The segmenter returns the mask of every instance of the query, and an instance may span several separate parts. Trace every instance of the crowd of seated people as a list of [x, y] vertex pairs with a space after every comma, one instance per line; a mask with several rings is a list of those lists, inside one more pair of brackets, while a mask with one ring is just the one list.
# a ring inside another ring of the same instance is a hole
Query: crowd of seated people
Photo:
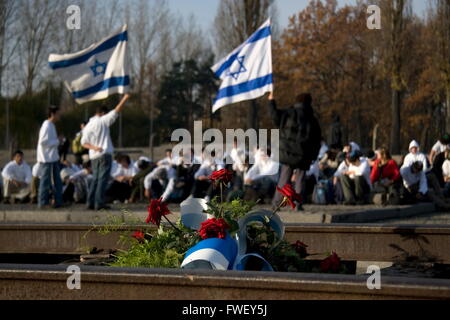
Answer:
[[[449, 210], [450, 206], [447, 200], [450, 196], [450, 137], [446, 135], [437, 141], [428, 155], [422, 153], [418, 142], [414, 140], [409, 144], [409, 152], [401, 159], [393, 159], [387, 148], [363, 151], [357, 143], [349, 142], [341, 148], [329, 146], [323, 140], [317, 160], [312, 163], [309, 170], [305, 174], [305, 186], [302, 190], [303, 203], [322, 204], [362, 205], [373, 203], [383, 205], [413, 204], [419, 202], [434, 202], [440, 209]], [[233, 180], [224, 191], [227, 199], [241, 198], [260, 203], [269, 203], [274, 195], [279, 178], [280, 164], [272, 158], [270, 150], [255, 149], [250, 152], [239, 148], [236, 141], [230, 153], [220, 155], [204, 150], [200, 159], [194, 156], [194, 149], [187, 155], [173, 155], [171, 150], [167, 148], [164, 158], [155, 162], [143, 156], [133, 162], [127, 154], [117, 154], [114, 159], [107, 191], [107, 203], [123, 203], [146, 202], [150, 199], [159, 198], [169, 202], [180, 202], [189, 197], [211, 199], [218, 195], [220, 191], [209, 178], [213, 172], [225, 168], [233, 172]], [[31, 166], [26, 162], [22, 151], [16, 150], [12, 159], [2, 170], [1, 188], [4, 203], [36, 203], [41, 173], [39, 164]], [[62, 159], [60, 175], [63, 183], [63, 198], [65, 203], [86, 203], [92, 176], [92, 170], [88, 157], [83, 156], [82, 160], [75, 163]], [[294, 170], [291, 181], [295, 182], [299, 174]]]

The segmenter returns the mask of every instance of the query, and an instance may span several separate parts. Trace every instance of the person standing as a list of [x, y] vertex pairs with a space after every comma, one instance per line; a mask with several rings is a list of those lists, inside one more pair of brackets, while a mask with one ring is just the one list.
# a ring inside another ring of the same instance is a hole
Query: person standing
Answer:
[[38, 207], [42, 208], [49, 205], [49, 198], [50, 189], [53, 183], [54, 201], [53, 208], [58, 208], [62, 206], [62, 184], [60, 176], [60, 168], [58, 148], [60, 141], [56, 131], [55, 124], [59, 119], [59, 108], [53, 106], [49, 108], [48, 115], [48, 119], [44, 121], [40, 129], [37, 150], [37, 162], [40, 163], [41, 172], [42, 176], [40, 180], [38, 203]]
[[[308, 171], [312, 163], [317, 160], [321, 146], [321, 142], [322, 134], [320, 126], [314, 114], [312, 107], [312, 96], [308, 93], [304, 93], [297, 96], [296, 101], [293, 108], [282, 110], [278, 109], [273, 96], [273, 91], [268, 95], [269, 103], [269, 111], [273, 122], [280, 130], [279, 160], [282, 165], [278, 186], [281, 189], [284, 185], [290, 183], [294, 170], [298, 169], [295, 181], [295, 192], [301, 195], [305, 179], [305, 172]], [[276, 192], [271, 205], [275, 207], [279, 204], [282, 198], [282, 193]], [[302, 210], [302, 205], [297, 205], [297, 210]]]
[[89, 155], [92, 165], [93, 179], [90, 188], [87, 201], [87, 210], [99, 210], [108, 208], [105, 204], [105, 196], [106, 190], [111, 173], [112, 160], [112, 156], [114, 149], [110, 135], [110, 126], [115, 122], [129, 97], [126, 93], [115, 109], [109, 112], [105, 106], [98, 106], [95, 116], [91, 118], [89, 122], [86, 126], [83, 131], [81, 142], [83, 147], [89, 150]]

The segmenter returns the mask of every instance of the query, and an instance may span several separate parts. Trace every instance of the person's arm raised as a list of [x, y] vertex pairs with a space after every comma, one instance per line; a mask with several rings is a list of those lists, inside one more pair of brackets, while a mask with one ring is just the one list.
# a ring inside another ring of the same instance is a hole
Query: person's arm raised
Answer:
[[272, 122], [277, 126], [281, 125], [280, 124], [281, 116], [281, 111], [277, 109], [276, 103], [274, 97], [273, 92], [269, 92], [268, 98], [269, 102], [268, 104], [269, 110], [270, 116], [271, 114]]
[[125, 94], [119, 103], [115, 108], [115, 111], [118, 113], [120, 113], [122, 110], [124, 106], [126, 101], [128, 100], [130, 96], [129, 94]]

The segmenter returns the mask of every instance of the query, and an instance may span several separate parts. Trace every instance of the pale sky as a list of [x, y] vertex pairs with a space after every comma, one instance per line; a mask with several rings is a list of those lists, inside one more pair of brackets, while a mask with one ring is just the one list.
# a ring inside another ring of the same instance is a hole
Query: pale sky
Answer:
[[[217, 9], [220, 0], [168, 0], [171, 9], [187, 17], [192, 14], [196, 17], [202, 29], [206, 31], [211, 28]], [[279, 24], [281, 28], [287, 27], [289, 16], [299, 12], [307, 6], [309, 0], [275, 0], [278, 9], [279, 17]], [[427, 0], [413, 0], [413, 4], [415, 12], [420, 15], [426, 8], [427, 4]], [[356, 0], [338, 0], [339, 5], [351, 4], [356, 2]]]

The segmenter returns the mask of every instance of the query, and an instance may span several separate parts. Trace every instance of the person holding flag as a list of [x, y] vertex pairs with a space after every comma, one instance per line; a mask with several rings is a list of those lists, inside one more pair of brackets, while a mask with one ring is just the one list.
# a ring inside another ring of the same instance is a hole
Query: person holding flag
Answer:
[[[282, 165], [280, 177], [278, 183], [278, 188], [282, 188], [293, 180], [296, 193], [301, 194], [304, 189], [305, 176], [305, 172], [308, 171], [312, 163], [317, 159], [321, 145], [322, 133], [319, 123], [314, 115], [312, 107], [312, 96], [308, 93], [302, 93], [296, 97], [296, 101], [293, 107], [286, 109], [278, 109], [272, 92], [268, 95], [269, 103], [269, 110], [273, 123], [280, 129], [279, 160]], [[282, 198], [282, 193], [276, 192], [271, 206], [275, 207], [279, 204]], [[300, 203], [295, 210], [299, 211], [303, 210]]]
[[49, 65], [64, 81], [65, 85], [77, 103], [81, 104], [86, 102], [104, 99], [113, 94], [120, 93], [125, 95], [115, 109], [109, 112], [105, 106], [97, 107], [95, 116], [91, 118], [89, 122], [83, 130], [81, 143], [84, 148], [89, 149], [89, 156], [92, 163], [93, 178], [88, 195], [87, 208], [99, 210], [107, 208], [105, 204], [105, 198], [106, 190], [111, 171], [112, 161], [112, 155], [114, 150], [110, 134], [110, 126], [115, 122], [129, 97], [128, 92], [130, 82], [126, 62], [126, 49], [128, 38], [127, 27], [125, 24], [121, 30], [77, 53], [60, 55], [52, 53], [49, 57]]

